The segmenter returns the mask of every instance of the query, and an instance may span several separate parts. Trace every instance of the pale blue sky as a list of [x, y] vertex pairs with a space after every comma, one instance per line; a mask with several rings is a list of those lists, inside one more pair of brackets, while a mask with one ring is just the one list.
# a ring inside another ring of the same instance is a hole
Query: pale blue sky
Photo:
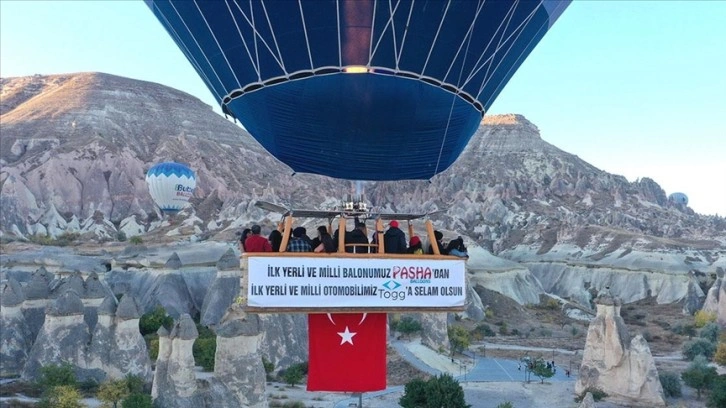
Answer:
[[[521, 113], [540, 128], [543, 139], [609, 172], [626, 176], [631, 181], [639, 177], [651, 177], [669, 193], [681, 191], [689, 195], [691, 208], [701, 213], [726, 215], [726, 10], [726, 1], [582, 1], [573, 3], [506, 86], [489, 113]], [[187, 92], [216, 107], [216, 102], [191, 66], [142, 1], [28, 1], [0, 0], [0, 76], [5, 77], [90, 71], [98, 71], [161, 83]]]

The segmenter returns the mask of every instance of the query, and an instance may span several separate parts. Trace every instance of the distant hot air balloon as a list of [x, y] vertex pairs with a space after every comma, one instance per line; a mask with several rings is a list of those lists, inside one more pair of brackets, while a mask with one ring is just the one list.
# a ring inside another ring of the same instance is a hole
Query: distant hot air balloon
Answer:
[[155, 165], [149, 169], [146, 175], [146, 181], [149, 187], [149, 191], [153, 199], [160, 209], [165, 213], [173, 215], [187, 205], [188, 201], [192, 196], [196, 185], [196, 177], [194, 171], [184, 164], [173, 162], [164, 162]]
[[682, 205], [688, 205], [688, 198], [686, 194], [680, 192], [677, 192], [673, 193], [668, 196], [668, 200], [671, 202]]
[[569, 4], [571, 0], [508, 1], [476, 0], [377, 0], [221, 1], [145, 0], [148, 5], [222, 106], [223, 112], [236, 118], [270, 153], [296, 171], [352, 180], [389, 180], [428, 179], [445, 170], [459, 157], [497, 95]]

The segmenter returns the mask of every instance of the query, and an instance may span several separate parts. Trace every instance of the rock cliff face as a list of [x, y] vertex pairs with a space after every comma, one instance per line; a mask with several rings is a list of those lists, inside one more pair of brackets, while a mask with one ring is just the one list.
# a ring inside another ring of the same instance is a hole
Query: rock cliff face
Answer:
[[584, 353], [575, 392], [580, 394], [589, 386], [599, 388], [615, 399], [622, 400], [629, 404], [646, 407], [665, 406], [664, 396], [655, 364], [646, 341], [640, 334], [631, 339], [620, 313], [621, 301], [611, 295], [608, 291], [603, 291], [595, 301], [597, 308], [597, 316], [590, 324], [588, 331]]

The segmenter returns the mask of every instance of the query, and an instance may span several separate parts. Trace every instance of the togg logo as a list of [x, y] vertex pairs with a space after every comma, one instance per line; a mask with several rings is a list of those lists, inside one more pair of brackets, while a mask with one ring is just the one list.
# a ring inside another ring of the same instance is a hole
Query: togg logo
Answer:
[[395, 281], [389, 280], [382, 285], [383, 287], [389, 290], [394, 290], [403, 285]]

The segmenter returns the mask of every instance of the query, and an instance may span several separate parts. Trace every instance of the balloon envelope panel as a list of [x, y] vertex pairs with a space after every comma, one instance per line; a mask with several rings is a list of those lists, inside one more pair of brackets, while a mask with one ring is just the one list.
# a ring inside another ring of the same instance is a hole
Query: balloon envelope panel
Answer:
[[188, 167], [180, 163], [168, 162], [164, 162], [156, 165], [149, 169], [146, 176], [146, 181], [149, 187], [149, 191], [154, 201], [163, 212], [172, 213], [177, 212], [186, 206], [193, 193], [196, 186], [196, 178], [194, 172]]
[[294, 170], [348, 179], [373, 180], [427, 179], [451, 166], [478, 127], [479, 122], [502, 88], [562, 12], [570, 1], [478, 1], [468, 0], [430, 1], [320, 0], [299, 2], [286, 0], [203, 2], [199, 1], [147, 0], [147, 3], [222, 105], [223, 111], [239, 119], [245, 127], [270, 152]]

